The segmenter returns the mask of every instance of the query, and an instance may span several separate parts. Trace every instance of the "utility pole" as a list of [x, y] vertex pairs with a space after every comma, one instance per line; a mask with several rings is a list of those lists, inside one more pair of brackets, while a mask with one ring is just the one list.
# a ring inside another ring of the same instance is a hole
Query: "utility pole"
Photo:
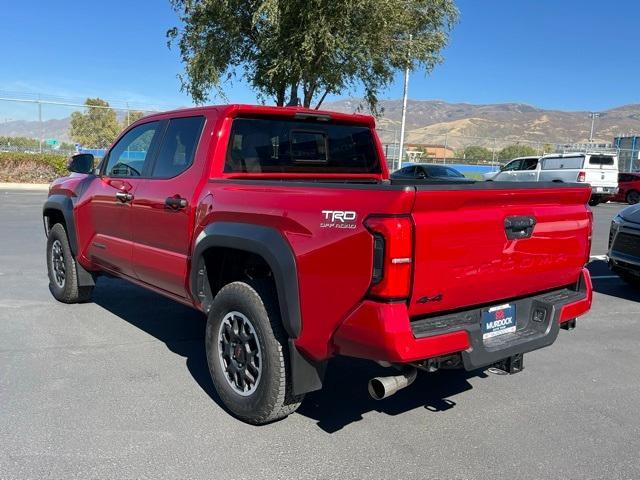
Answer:
[[594, 112], [592, 112], [588, 115], [591, 119], [591, 128], [590, 132], [589, 143], [593, 142], [595, 119], [600, 117], [600, 113]]
[[40, 134], [39, 137], [39, 153], [42, 153], [43, 135], [42, 114], [42, 104], [40, 100], [40, 95], [38, 95], [38, 99], [37, 103], [38, 107], [38, 118]]
[[[402, 163], [405, 135], [406, 113], [407, 107], [408, 87], [410, 67], [410, 62], [408, 57], [407, 59], [407, 64], [404, 75], [403, 103], [402, 114], [401, 127], [399, 147], [398, 167], [401, 168], [402, 167]], [[409, 48], [411, 47], [412, 35], [409, 35]]]

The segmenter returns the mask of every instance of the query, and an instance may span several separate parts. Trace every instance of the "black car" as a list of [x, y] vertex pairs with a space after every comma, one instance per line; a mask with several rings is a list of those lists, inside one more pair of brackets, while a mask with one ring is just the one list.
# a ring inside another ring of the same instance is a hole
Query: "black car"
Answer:
[[391, 179], [408, 179], [421, 180], [444, 181], [452, 181], [458, 183], [474, 183], [473, 179], [466, 178], [462, 173], [451, 167], [443, 165], [431, 164], [416, 164], [404, 167], [391, 174]]
[[640, 204], [635, 204], [624, 209], [612, 220], [609, 238], [609, 248], [608, 255], [610, 268], [624, 280], [633, 285], [640, 286]]

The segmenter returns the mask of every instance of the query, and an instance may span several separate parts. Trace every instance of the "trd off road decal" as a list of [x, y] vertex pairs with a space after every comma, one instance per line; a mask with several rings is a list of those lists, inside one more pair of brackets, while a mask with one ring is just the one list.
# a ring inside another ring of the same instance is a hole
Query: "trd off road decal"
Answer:
[[354, 229], [357, 227], [355, 222], [357, 215], [355, 211], [326, 210], [322, 210], [322, 220], [320, 224], [320, 228]]

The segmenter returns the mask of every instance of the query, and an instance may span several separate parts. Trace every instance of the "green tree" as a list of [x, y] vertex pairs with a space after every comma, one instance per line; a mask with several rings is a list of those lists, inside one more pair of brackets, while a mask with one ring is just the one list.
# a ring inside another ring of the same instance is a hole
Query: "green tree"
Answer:
[[250, 2], [243, 0], [170, 0], [183, 26], [170, 29], [167, 33], [169, 47], [176, 42], [186, 71], [180, 77], [183, 87], [197, 104], [205, 102], [213, 88], [224, 98], [223, 84], [239, 73], [259, 94], [262, 100], [273, 98], [276, 104], [297, 103], [300, 91], [302, 105], [310, 108], [315, 99], [317, 109], [328, 94], [338, 94], [360, 88], [364, 93], [364, 101], [373, 112], [377, 114], [378, 94], [392, 82], [397, 69], [423, 67], [428, 73], [443, 60], [440, 52], [447, 43], [450, 30], [457, 19], [458, 13], [453, 0], [404, 0], [401, 6], [394, 0], [257, 0]]
[[123, 128], [125, 128], [132, 124], [141, 118], [145, 116], [145, 113], [141, 111], [132, 110], [132, 111], [125, 112], [125, 115], [123, 119]]
[[519, 157], [528, 156], [533, 156], [537, 155], [536, 149], [527, 145], [516, 144], [505, 147], [499, 151], [498, 158], [501, 160], [508, 160]]
[[84, 102], [87, 107], [86, 112], [75, 112], [71, 115], [69, 136], [76, 142], [86, 147], [93, 148], [107, 148], [113, 141], [121, 130], [121, 126], [117, 120], [115, 111], [111, 108], [107, 102], [99, 98], [89, 98]]
[[462, 152], [465, 159], [470, 160], [492, 160], [493, 156], [492, 152], [486, 148], [479, 146], [470, 146], [465, 148]]

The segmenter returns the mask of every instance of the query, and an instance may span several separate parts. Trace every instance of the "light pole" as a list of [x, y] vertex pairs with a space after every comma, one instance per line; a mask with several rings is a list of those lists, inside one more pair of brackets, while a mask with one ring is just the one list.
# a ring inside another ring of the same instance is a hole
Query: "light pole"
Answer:
[[594, 112], [590, 112], [589, 116], [591, 119], [591, 128], [590, 132], [589, 143], [593, 142], [594, 131], [595, 123], [595, 119], [600, 117], [600, 113]]
[[[403, 103], [401, 125], [400, 139], [399, 143], [398, 162], [398, 167], [401, 168], [402, 164], [403, 153], [405, 136], [406, 112], [407, 108], [408, 86], [409, 81], [410, 63], [408, 58], [407, 64], [404, 75]], [[412, 39], [412, 35], [409, 35], [409, 48], [410, 48]]]

